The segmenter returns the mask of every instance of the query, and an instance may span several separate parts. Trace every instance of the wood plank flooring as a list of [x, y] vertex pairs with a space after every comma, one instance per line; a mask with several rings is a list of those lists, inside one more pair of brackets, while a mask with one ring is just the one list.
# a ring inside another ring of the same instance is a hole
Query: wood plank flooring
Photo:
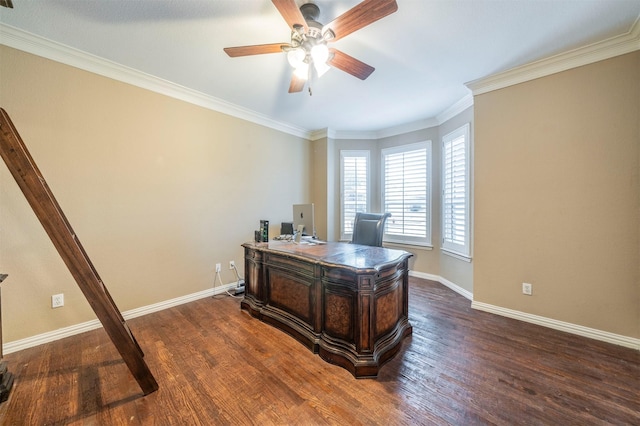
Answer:
[[436, 282], [410, 278], [410, 318], [414, 334], [405, 340], [399, 354], [381, 369], [378, 379], [355, 380], [347, 370], [328, 364], [286, 334], [239, 311], [239, 300], [228, 297], [207, 298], [128, 321], [161, 388], [146, 398], [102, 329], [89, 332], [7, 355], [5, 359], [16, 381], [9, 400], [0, 406], [0, 425], [211, 425], [216, 424], [375, 425], [431, 425], [520, 424], [543, 425], [640, 424], [640, 352], [471, 309], [469, 301]]

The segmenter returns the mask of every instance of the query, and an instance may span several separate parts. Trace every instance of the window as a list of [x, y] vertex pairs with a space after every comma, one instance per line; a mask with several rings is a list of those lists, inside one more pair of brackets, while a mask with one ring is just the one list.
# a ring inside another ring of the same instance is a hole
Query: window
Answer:
[[369, 151], [340, 151], [341, 165], [340, 164], [341, 175], [341, 239], [350, 239], [353, 232], [353, 225], [356, 213], [369, 211]]
[[431, 245], [431, 192], [430, 188], [431, 158], [431, 141], [385, 149], [382, 150], [382, 196], [384, 211], [393, 214], [387, 221], [385, 236], [385, 241], [421, 245]]
[[443, 161], [442, 168], [442, 184], [443, 188], [442, 203], [442, 232], [443, 240], [442, 249], [466, 257], [470, 257], [470, 248], [469, 179], [469, 123], [444, 136], [442, 154]]

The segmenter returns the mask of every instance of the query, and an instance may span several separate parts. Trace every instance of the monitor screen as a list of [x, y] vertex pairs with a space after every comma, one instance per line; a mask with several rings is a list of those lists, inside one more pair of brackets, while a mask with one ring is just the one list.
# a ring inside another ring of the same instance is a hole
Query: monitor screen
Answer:
[[314, 212], [314, 204], [294, 204], [293, 207], [293, 214], [294, 232], [297, 232], [299, 226], [302, 225], [304, 228], [303, 235], [307, 235], [311, 236], [315, 235]]

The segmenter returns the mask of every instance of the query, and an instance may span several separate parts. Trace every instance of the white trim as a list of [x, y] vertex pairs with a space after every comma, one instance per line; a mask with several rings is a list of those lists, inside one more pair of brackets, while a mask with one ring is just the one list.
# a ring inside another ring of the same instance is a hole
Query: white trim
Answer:
[[445, 286], [469, 300], [473, 300], [473, 293], [446, 279], [440, 276], [430, 274], [411, 270], [409, 273], [410, 276], [436, 281]]
[[473, 93], [469, 93], [439, 114], [434, 118], [423, 119], [375, 131], [342, 131], [327, 128], [311, 132], [310, 139], [315, 140], [327, 137], [334, 139], [363, 140], [375, 140], [404, 134], [416, 131], [423, 130], [439, 126], [474, 105]]
[[[475, 309], [570, 333], [634, 349], [640, 350], [640, 339], [625, 336], [560, 321], [484, 303], [473, 301], [473, 293], [440, 276], [411, 270], [409, 276], [436, 281], [467, 299], [472, 300], [471, 307]], [[96, 319], [27, 338], [9, 342], [3, 345], [3, 353], [8, 354], [96, 329], [101, 327], [100, 322]], [[235, 287], [236, 282], [210, 289], [127, 311], [122, 314], [125, 320], [131, 319], [211, 296], [220, 294]]]
[[359, 140], [376, 140], [378, 137], [376, 131], [352, 131], [336, 130], [328, 128], [327, 129], [319, 130], [311, 133], [310, 139], [313, 141], [321, 138], [325, 136], [334, 139]]
[[474, 105], [474, 100], [473, 95], [474, 94], [470, 93], [464, 97], [439, 114], [436, 118], [438, 125], [441, 125], [447, 121], [455, 117], [467, 109]]
[[138, 87], [251, 122], [289, 134], [313, 141], [326, 137], [337, 139], [379, 139], [438, 126], [438, 120], [433, 118], [424, 119], [376, 131], [336, 131], [329, 128], [311, 131], [285, 123], [275, 121], [267, 116], [214, 97], [114, 62], [39, 36], [0, 22], [0, 44], [64, 64]]
[[[312, 141], [326, 137], [334, 139], [357, 140], [376, 140], [380, 139], [435, 127], [440, 126], [441, 122], [434, 118], [428, 118], [402, 124], [384, 129], [373, 131], [358, 131], [338, 130], [327, 128], [318, 130], [311, 132], [310, 137]], [[455, 104], [456, 105], [462, 100]]]
[[119, 64], [62, 44], [41, 37], [8, 25], [0, 23], [0, 43], [13, 48], [64, 64], [154, 92], [222, 113], [309, 140], [311, 134], [308, 130], [285, 123], [277, 122], [266, 116], [220, 99], [203, 93]]
[[0, 22], [0, 44], [4, 45], [139, 87], [277, 130], [313, 141], [326, 137], [337, 139], [380, 139], [438, 126], [473, 105], [473, 96], [499, 89], [569, 69], [628, 53], [640, 49], [640, 16], [629, 31], [625, 34], [496, 74], [469, 82], [465, 84], [472, 91], [472, 95], [466, 95], [434, 118], [427, 118], [375, 131], [344, 131], [325, 129], [311, 131], [285, 123], [277, 122], [266, 116], [228, 102], [113, 62], [47, 39]]
[[483, 78], [468, 82], [464, 84], [471, 89], [474, 96], [489, 92], [581, 66], [586, 65], [635, 51], [640, 49], [640, 15], [628, 32], [624, 34], [537, 61]]
[[510, 318], [581, 336], [637, 350], [640, 350], [640, 339], [621, 335], [587, 327], [531, 314], [480, 302], [473, 301], [473, 293], [446, 279], [440, 276], [411, 270], [408, 275], [415, 277], [426, 279], [438, 282], [471, 301], [471, 308]]
[[595, 329], [561, 321], [501, 307], [480, 302], [472, 301], [471, 308], [480, 310], [502, 316], [507, 317], [569, 333], [634, 349], [640, 350], [640, 339], [630, 337]]
[[440, 249], [442, 253], [451, 257], [470, 263], [472, 260], [472, 258], [465, 254], [463, 254], [441, 247]]
[[[3, 344], [3, 353], [8, 354], [75, 335], [103, 327], [98, 319], [94, 319], [86, 322], [62, 328], [37, 335]], [[123, 316], [126, 320], [149, 314], [204, 298], [209, 297], [223, 293], [236, 287], [238, 283], [234, 282], [229, 284], [198, 292], [150, 305], [123, 312]]]
[[376, 139], [380, 139], [393, 136], [399, 135], [430, 128], [436, 127], [441, 124], [436, 119], [432, 118], [427, 118], [416, 121], [407, 123], [399, 125], [376, 131]]

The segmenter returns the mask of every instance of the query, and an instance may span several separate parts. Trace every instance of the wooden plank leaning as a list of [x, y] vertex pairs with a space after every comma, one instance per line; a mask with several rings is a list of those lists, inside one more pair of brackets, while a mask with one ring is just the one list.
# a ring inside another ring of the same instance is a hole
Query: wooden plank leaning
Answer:
[[158, 385], [143, 358], [144, 354], [106, 288], [64, 214], [5, 110], [0, 107], [0, 154], [34, 212], [98, 318], [145, 395], [157, 391]]

